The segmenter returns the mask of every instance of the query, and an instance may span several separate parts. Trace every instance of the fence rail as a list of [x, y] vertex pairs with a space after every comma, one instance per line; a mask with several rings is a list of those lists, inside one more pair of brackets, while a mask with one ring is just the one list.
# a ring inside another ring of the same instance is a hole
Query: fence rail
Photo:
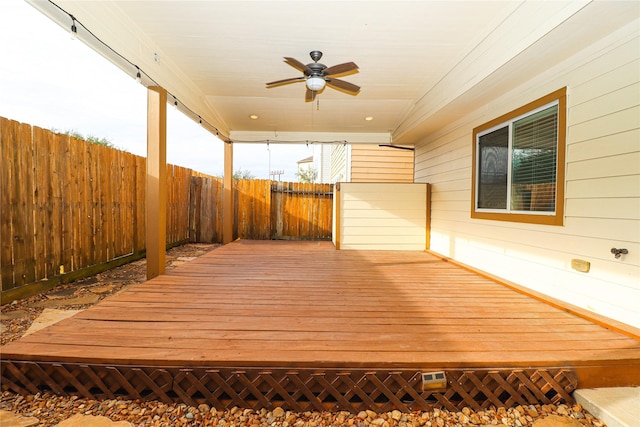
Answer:
[[[122, 258], [143, 255], [145, 246], [145, 202], [146, 158], [0, 117], [0, 274], [3, 292], [94, 266], [106, 265]], [[236, 180], [234, 184], [234, 236], [246, 239], [331, 239], [332, 187], [327, 184], [274, 183], [268, 180]], [[222, 241], [222, 180], [175, 165], [167, 165], [167, 246], [189, 241], [214, 243]]]

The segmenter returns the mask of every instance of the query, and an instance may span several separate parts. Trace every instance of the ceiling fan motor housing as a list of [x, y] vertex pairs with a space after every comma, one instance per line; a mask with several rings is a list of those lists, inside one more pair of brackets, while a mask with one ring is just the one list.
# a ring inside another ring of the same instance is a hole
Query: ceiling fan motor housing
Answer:
[[316, 76], [321, 77], [323, 76], [323, 72], [327, 67], [327, 66], [318, 62], [324, 54], [321, 51], [315, 50], [310, 52], [310, 56], [314, 62], [306, 65], [312, 71], [304, 70], [304, 74], [308, 76]]
[[311, 73], [306, 72], [304, 73], [310, 76], [322, 76], [324, 71], [327, 67], [326, 65], [319, 63], [315, 62], [317, 63], [313, 63], [307, 64], [307, 66], [311, 71]]

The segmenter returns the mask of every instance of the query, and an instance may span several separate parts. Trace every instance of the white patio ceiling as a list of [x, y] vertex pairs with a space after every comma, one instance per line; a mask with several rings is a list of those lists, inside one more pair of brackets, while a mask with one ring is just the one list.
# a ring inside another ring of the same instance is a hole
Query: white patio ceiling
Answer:
[[[508, 91], [548, 69], [576, 51], [638, 16], [638, 2], [574, 1], [183, 1], [115, 1], [27, 0], [65, 28], [71, 28], [70, 14], [127, 61], [95, 42], [80, 26], [78, 37], [134, 77], [137, 65], [144, 73], [142, 83], [151, 84], [148, 75], [196, 114], [233, 140], [289, 139], [308, 140], [342, 139], [354, 142], [379, 142], [392, 136], [395, 143], [413, 143], [433, 129], [491, 101], [491, 97]], [[266, 82], [302, 75], [282, 61], [286, 55], [308, 64], [310, 50], [320, 50], [325, 54], [320, 62], [330, 66], [354, 60], [360, 72], [342, 78], [363, 87], [357, 97], [327, 88], [319, 96], [319, 104], [304, 102], [305, 86], [301, 83], [267, 89]]]

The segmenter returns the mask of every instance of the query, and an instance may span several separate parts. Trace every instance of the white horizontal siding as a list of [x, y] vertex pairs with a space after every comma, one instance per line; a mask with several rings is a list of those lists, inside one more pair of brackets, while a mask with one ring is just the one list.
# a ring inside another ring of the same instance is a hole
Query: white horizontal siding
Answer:
[[565, 216], [570, 217], [599, 218], [626, 219], [633, 220], [640, 217], [640, 204], [636, 198], [624, 198], [606, 197], [606, 203], [598, 203], [602, 198], [590, 198], [575, 199], [567, 199], [565, 207]]
[[593, 178], [589, 178], [567, 182], [567, 192], [578, 198], [588, 198], [622, 197], [636, 199], [640, 197], [640, 179], [633, 175], [624, 175], [622, 176], [605, 177]]
[[[640, 49], [640, 22], [636, 20], [535, 78], [508, 93], [496, 93], [476, 111], [434, 132], [416, 145], [415, 181], [432, 183], [431, 218], [431, 249], [442, 254], [548, 295], [640, 328]], [[471, 219], [471, 188], [472, 132], [473, 128], [564, 86], [568, 89], [568, 110], [565, 191], [565, 216], [563, 227]], [[570, 267], [573, 258], [590, 261], [591, 271], [581, 274]], [[611, 247], [628, 248], [629, 254], [616, 260], [610, 252]]]
[[394, 149], [371, 144], [351, 145], [351, 182], [413, 182], [414, 162], [414, 155], [413, 151]]
[[331, 157], [332, 145], [324, 144], [319, 145], [314, 145], [313, 150], [313, 161], [314, 167], [318, 173], [317, 182], [320, 183], [331, 183]]
[[340, 227], [340, 249], [375, 250], [424, 250], [426, 242], [426, 184], [392, 183], [383, 184], [355, 183], [342, 183], [340, 187], [340, 218], [338, 222]]
[[577, 162], [591, 160], [595, 158], [603, 158], [637, 152], [640, 141], [640, 129], [635, 129], [630, 131], [617, 133], [600, 138], [571, 143], [568, 148], [568, 153], [571, 160], [571, 164], [577, 164]]
[[566, 178], [568, 182], [584, 179], [603, 178], [619, 176], [623, 176], [636, 175], [637, 164], [640, 164], [640, 153], [636, 152], [635, 153], [619, 154], [591, 158], [574, 162], [570, 160], [567, 166]]
[[331, 154], [330, 169], [331, 171], [330, 175], [330, 179], [332, 183], [339, 182], [344, 182], [348, 180], [347, 162], [348, 152], [348, 147], [343, 144], [332, 147]]

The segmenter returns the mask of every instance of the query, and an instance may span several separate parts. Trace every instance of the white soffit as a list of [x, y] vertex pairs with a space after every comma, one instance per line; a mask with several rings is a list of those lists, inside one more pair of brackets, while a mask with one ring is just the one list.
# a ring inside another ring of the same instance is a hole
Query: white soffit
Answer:
[[[489, 87], [495, 76], [515, 62], [529, 61], [539, 68], [550, 67], [565, 39], [570, 40], [572, 50], [621, 24], [622, 15], [638, 15], [636, 2], [535, 1], [188, 1], [102, 1], [52, 0], [56, 5], [72, 15], [113, 49], [136, 65], [196, 113], [226, 134], [242, 131], [291, 132], [394, 133], [394, 138], [410, 144], [428, 132], [431, 118], [443, 114], [453, 102], [458, 116], [471, 106], [463, 100], [478, 87]], [[330, 66], [354, 60], [360, 68], [359, 73], [341, 77], [363, 88], [356, 97], [327, 88], [318, 96], [319, 103], [305, 103], [303, 82], [267, 89], [266, 82], [302, 75], [282, 61], [286, 55], [305, 63], [311, 62], [309, 51], [318, 49], [325, 53], [320, 62]], [[584, 8], [598, 10], [598, 30], [583, 43], [571, 35], [575, 27], [567, 23]], [[27, 0], [62, 26], [70, 27], [70, 19], [62, 15], [48, 2]], [[531, 48], [550, 35], [559, 42], [544, 53]], [[136, 69], [121, 63], [107, 52], [100, 52], [134, 77]], [[375, 119], [365, 123], [365, 116], [371, 116]], [[512, 86], [523, 82], [510, 79]], [[258, 120], [249, 119], [252, 114], [258, 115]]]

